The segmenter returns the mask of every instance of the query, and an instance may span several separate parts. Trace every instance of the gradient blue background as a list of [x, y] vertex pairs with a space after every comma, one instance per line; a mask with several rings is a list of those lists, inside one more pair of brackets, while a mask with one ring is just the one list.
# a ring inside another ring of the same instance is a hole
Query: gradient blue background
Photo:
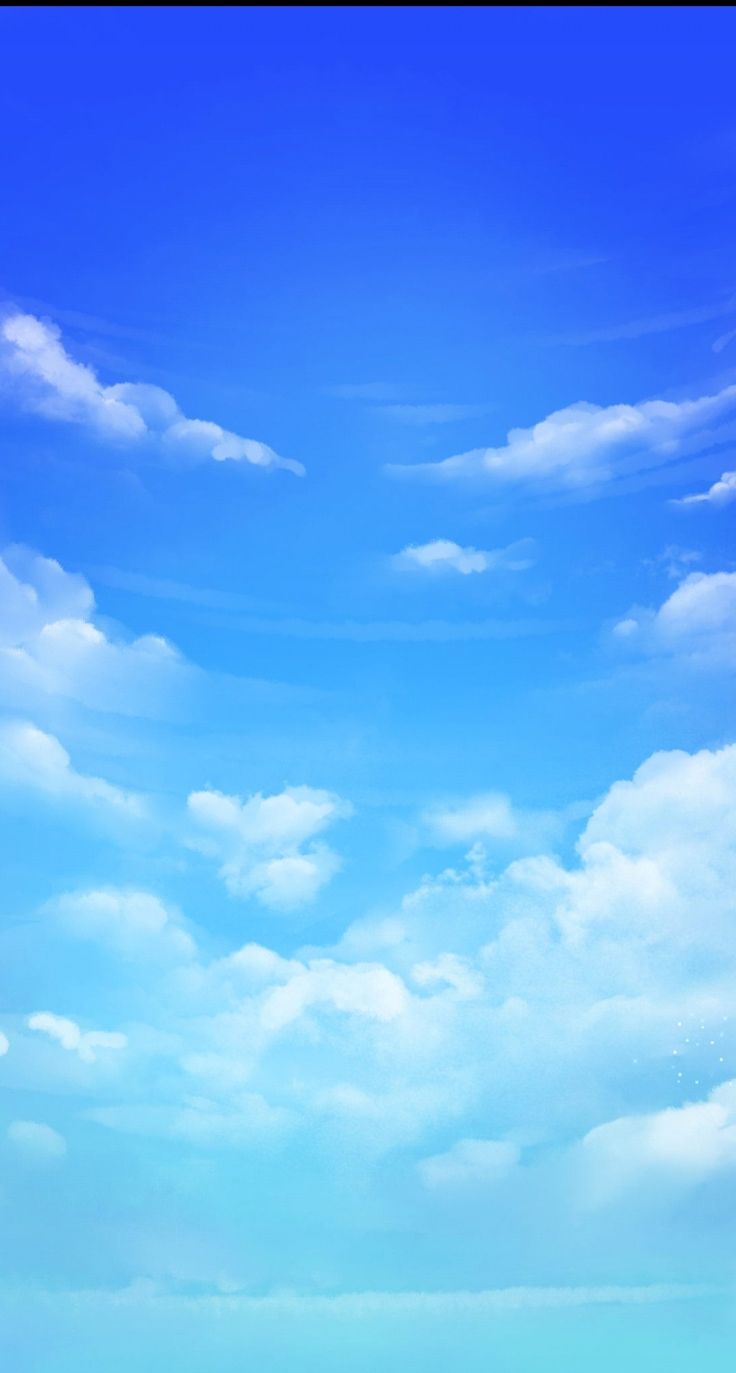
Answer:
[[[196, 706], [174, 699], [155, 717], [49, 709], [38, 723], [62, 739], [79, 771], [151, 796], [168, 816], [188, 792], [208, 786], [240, 796], [305, 783], [348, 797], [356, 814], [333, 838], [345, 861], [325, 894], [286, 920], [226, 896], [212, 866], [184, 857], [158, 832], [121, 841], [81, 825], [73, 809], [3, 792], [4, 1011], [18, 1017], [44, 1006], [108, 1028], [123, 1022], [135, 998], [127, 973], [104, 984], [83, 950], [34, 940], [34, 912], [63, 892], [95, 883], [153, 889], [200, 925], [215, 956], [253, 939], [290, 957], [302, 946], [331, 947], [356, 918], [391, 912], [423, 877], [461, 859], [438, 854], [416, 818], [428, 807], [485, 791], [508, 793], [520, 810], [556, 813], [555, 852], [572, 863], [574, 838], [598, 798], [658, 750], [716, 748], [733, 737], [732, 662], [699, 674], [655, 664], [621, 665], [609, 629], [635, 606], [659, 607], [687, 571], [733, 570], [732, 509], [685, 512], [668, 502], [714, 482], [734, 456], [726, 444], [621, 487], [585, 493], [395, 480], [384, 470], [482, 447], [581, 399], [601, 405], [712, 394], [736, 380], [735, 236], [734, 14], [714, 9], [153, 9], [6, 9], [1, 17], [0, 290], [7, 306], [56, 323], [69, 353], [108, 382], [136, 379], [167, 388], [185, 412], [259, 438], [307, 467], [305, 480], [222, 462], [181, 467], [149, 450], [136, 457], [83, 426], [45, 421], [3, 389], [1, 544], [26, 544], [87, 578], [110, 633], [165, 635], [212, 679]], [[73, 1092], [59, 1093], [53, 1122], [70, 1144], [63, 1171], [7, 1173], [5, 1249], [13, 1373], [173, 1367], [198, 1373], [250, 1368], [389, 1368], [518, 1370], [730, 1368], [731, 1298], [487, 1318], [434, 1315], [431, 1330], [394, 1314], [335, 1324], [305, 1314], [270, 1329], [273, 1318], [94, 1308], [80, 1320], [73, 1293], [155, 1278], [187, 1295], [248, 1248], [241, 1290], [359, 1291], [731, 1281], [730, 1228], [720, 1183], [653, 1216], [631, 1210], [567, 1235], [538, 1197], [519, 1220], [513, 1204], [462, 1202], [428, 1213], [405, 1179], [408, 1149], [339, 1176], [316, 1131], [276, 1156], [202, 1155], [185, 1145], [89, 1129]], [[535, 566], [517, 577], [402, 578], [391, 571], [390, 555], [441, 536], [485, 550], [533, 538]], [[581, 1125], [682, 1102], [659, 1060], [597, 1115], [598, 1085], [584, 1082]], [[50, 1119], [43, 1091], [11, 1079], [7, 1119]], [[202, 1277], [177, 1276], [160, 1254], [180, 1248], [209, 1254]], [[135, 1227], [153, 1206], [152, 1239], [144, 1256], [107, 1236]], [[734, 1074], [732, 1065], [702, 1074], [707, 1087]], [[418, 1151], [436, 1155], [451, 1143], [445, 1132]], [[459, 1135], [490, 1133], [480, 1114]], [[577, 1136], [566, 1119], [559, 1146]]]

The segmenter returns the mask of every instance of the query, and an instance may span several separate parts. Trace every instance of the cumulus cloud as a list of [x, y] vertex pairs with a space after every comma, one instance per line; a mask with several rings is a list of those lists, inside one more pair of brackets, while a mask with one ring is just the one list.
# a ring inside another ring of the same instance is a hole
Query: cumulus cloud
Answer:
[[421, 1160], [418, 1169], [423, 1185], [432, 1189], [474, 1185], [492, 1184], [502, 1180], [519, 1163], [520, 1151], [515, 1144], [505, 1141], [467, 1138], [456, 1142], [449, 1151]]
[[599, 1200], [608, 1200], [627, 1188], [644, 1182], [649, 1186], [666, 1182], [687, 1185], [696, 1183], [721, 1170], [736, 1169], [736, 1079], [714, 1088], [704, 1100], [647, 1114], [624, 1116], [596, 1127], [583, 1138], [581, 1152], [591, 1196]]
[[141, 819], [146, 811], [140, 798], [117, 787], [103, 779], [78, 772], [72, 765], [69, 754], [57, 738], [24, 721], [0, 721], [0, 781], [42, 795], [84, 804], [94, 811], [101, 806], [105, 813], [132, 820]]
[[263, 904], [276, 909], [290, 910], [311, 901], [340, 867], [340, 858], [325, 843], [315, 842], [315, 837], [336, 820], [347, 817], [353, 812], [350, 804], [329, 792], [305, 786], [287, 788], [281, 793], [269, 796], [258, 793], [244, 800], [212, 790], [192, 792], [187, 800], [188, 811], [197, 829], [196, 845], [204, 852], [221, 860], [220, 875], [232, 895], [244, 897], [253, 896]]
[[3, 696], [8, 704], [16, 706], [28, 700], [29, 694], [70, 698], [90, 708], [155, 716], [172, 695], [185, 689], [192, 671], [170, 643], [157, 635], [145, 635], [130, 642], [117, 641], [92, 622], [95, 599], [85, 579], [62, 568], [59, 563], [21, 547], [9, 547], [0, 560], [0, 662]]
[[75, 1053], [82, 1062], [90, 1063], [94, 1062], [100, 1050], [123, 1050], [127, 1044], [127, 1037], [119, 1032], [110, 1032], [95, 1030], [83, 1031], [76, 1022], [49, 1012], [38, 1012], [29, 1016], [27, 1020], [28, 1028], [46, 1035], [59, 1044], [64, 1050]]
[[17, 1120], [10, 1123], [7, 1130], [8, 1138], [15, 1147], [28, 1157], [42, 1161], [63, 1157], [67, 1151], [66, 1141], [60, 1133], [45, 1123], [25, 1120]]
[[58, 327], [31, 314], [15, 313], [6, 316], [0, 323], [0, 371], [27, 408], [50, 419], [86, 425], [111, 438], [135, 442], [157, 437], [171, 452], [197, 459], [243, 462], [265, 468], [281, 468], [303, 476], [303, 464], [281, 457], [261, 441], [245, 438], [214, 422], [184, 417], [173, 397], [161, 387], [138, 383], [103, 384], [91, 367], [75, 360], [64, 347]]
[[650, 400], [635, 404], [596, 405], [580, 402], [554, 412], [531, 427], [510, 429], [504, 445], [472, 450], [437, 462], [389, 466], [394, 474], [447, 481], [479, 478], [501, 483], [528, 484], [570, 491], [609, 483], [619, 477], [661, 466], [686, 452], [701, 451], [727, 436], [723, 422], [736, 414], [736, 385], [730, 385], [713, 395], [679, 402]]
[[533, 565], [534, 543], [531, 539], [520, 540], [504, 548], [492, 550], [480, 550], [471, 546], [463, 547], [451, 540], [437, 539], [422, 545], [409, 545], [391, 559], [394, 566], [398, 571], [432, 572], [453, 571], [466, 575], [494, 570], [517, 572], [525, 570]]
[[716, 506], [724, 506], [736, 500], [736, 471], [725, 471], [719, 480], [712, 484], [706, 491], [692, 494], [674, 500], [671, 504], [686, 506], [705, 504]]
[[47, 904], [44, 912], [72, 937], [101, 945], [126, 958], [156, 963], [161, 961], [177, 963], [189, 961], [195, 954], [194, 940], [184, 925], [183, 917], [176, 908], [166, 904], [149, 891], [107, 887], [66, 893]]
[[696, 665], [718, 667], [732, 662], [736, 656], [736, 573], [720, 571], [711, 574], [695, 572], [687, 576], [659, 608], [635, 608], [613, 627], [614, 640], [627, 649], [654, 655], [681, 656]]

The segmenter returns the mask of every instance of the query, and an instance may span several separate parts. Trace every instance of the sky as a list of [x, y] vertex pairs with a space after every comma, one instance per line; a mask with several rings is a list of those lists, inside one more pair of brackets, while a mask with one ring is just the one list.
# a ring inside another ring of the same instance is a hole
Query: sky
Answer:
[[246, 1370], [531, 1373], [729, 1370], [735, 1332], [732, 1216], [736, 1199], [736, 550], [736, 129], [732, 93], [734, 12], [712, 8], [6, 8], [2, 14], [0, 286], [0, 1255], [3, 1364], [15, 1373], [242, 1373]]

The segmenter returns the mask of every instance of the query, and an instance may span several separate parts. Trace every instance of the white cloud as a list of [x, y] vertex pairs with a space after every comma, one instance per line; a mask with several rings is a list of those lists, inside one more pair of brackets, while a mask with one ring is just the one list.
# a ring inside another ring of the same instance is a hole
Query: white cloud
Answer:
[[[724, 953], [729, 949], [729, 890], [736, 882], [736, 744], [716, 751], [703, 750], [693, 755], [679, 751], [656, 753], [629, 780], [615, 783], [591, 815], [576, 845], [581, 865], [570, 870], [552, 858], [523, 859], [511, 865], [507, 873], [515, 884], [544, 898], [560, 930], [574, 943], [596, 931], [651, 946], [652, 942]], [[633, 948], [622, 943], [621, 951], [631, 955]]]
[[393, 1021], [407, 1009], [410, 994], [398, 976], [380, 964], [341, 964], [329, 959], [316, 959], [289, 977], [284, 984], [269, 992], [262, 1004], [261, 1021], [268, 1030], [279, 1030], [297, 1020], [312, 1006], [327, 1006], [345, 1014], [355, 1015], [383, 1022]]
[[156, 896], [146, 891], [109, 887], [66, 893], [48, 904], [44, 911], [73, 937], [97, 943], [128, 958], [179, 963], [189, 961], [195, 954], [194, 940], [183, 926], [182, 917], [176, 908], [166, 905]]
[[38, 1012], [28, 1016], [27, 1023], [29, 1029], [45, 1034], [57, 1042], [64, 1050], [76, 1053], [81, 1061], [88, 1063], [94, 1062], [99, 1050], [123, 1050], [127, 1044], [127, 1036], [118, 1032], [92, 1031], [83, 1031], [76, 1022], [49, 1012]]
[[685, 496], [674, 500], [671, 504], [687, 506], [702, 504], [708, 504], [716, 506], [724, 506], [736, 500], [736, 471], [725, 471], [719, 480], [712, 484], [706, 491]]
[[281, 468], [303, 476], [303, 464], [281, 457], [265, 444], [228, 431], [215, 422], [186, 418], [171, 395], [160, 387], [137, 383], [103, 384], [90, 366], [75, 361], [64, 348], [58, 328], [31, 315], [18, 313], [6, 316], [0, 325], [0, 367], [28, 409], [49, 418], [88, 425], [116, 439], [139, 441], [147, 437], [158, 436], [172, 449], [197, 458], [242, 462], [263, 467]]
[[518, 541], [504, 548], [492, 550], [478, 550], [471, 546], [463, 547], [448, 539], [438, 539], [422, 545], [409, 545], [391, 559], [395, 568], [401, 571], [425, 571], [432, 572], [452, 570], [464, 575], [495, 570], [515, 572], [525, 570], [533, 565], [534, 541], [527, 539]]
[[467, 1138], [458, 1140], [448, 1152], [420, 1160], [418, 1168], [421, 1179], [425, 1186], [432, 1189], [494, 1183], [504, 1179], [518, 1163], [521, 1152], [516, 1145], [506, 1141]]
[[238, 896], [255, 896], [262, 904], [278, 909], [288, 910], [311, 901], [340, 867], [340, 859], [326, 844], [310, 842], [330, 824], [353, 813], [350, 804], [326, 791], [304, 786], [287, 788], [277, 795], [265, 796], [259, 792], [245, 800], [210, 790], [191, 793], [187, 802], [188, 810], [199, 831], [197, 846], [221, 861], [220, 875], [231, 893]]
[[141, 819], [146, 811], [141, 799], [111, 784], [103, 779], [78, 772], [72, 766], [70, 757], [58, 739], [27, 722], [19, 721], [0, 722], [0, 780], [17, 787], [48, 796], [85, 804], [95, 810], [102, 805], [105, 812], [127, 819]]
[[[519, 850], [533, 850], [538, 847], [545, 847], [561, 834], [565, 816], [551, 812], [523, 810], [514, 807], [509, 797], [502, 793], [488, 792], [433, 806], [420, 815], [421, 825], [433, 844], [441, 846], [464, 845], [475, 846], [475, 857], [482, 862], [485, 857], [483, 846], [489, 844]], [[467, 855], [472, 862], [473, 855]]]
[[411, 977], [417, 986], [424, 988], [430, 987], [445, 986], [452, 988], [459, 997], [470, 1000], [481, 996], [484, 988], [484, 980], [478, 969], [474, 967], [472, 961], [454, 954], [444, 953], [435, 959], [416, 963], [410, 970]]
[[637, 652], [684, 657], [696, 665], [717, 667], [731, 661], [736, 655], [736, 573], [721, 571], [710, 574], [695, 572], [688, 575], [658, 609], [635, 608], [613, 627], [613, 636], [618, 643]]
[[7, 1036], [2, 1032], [0, 1032], [0, 1057], [2, 1057], [8, 1053], [10, 1045]]
[[484, 838], [503, 839], [513, 839], [519, 834], [520, 820], [508, 797], [504, 794], [491, 792], [425, 811], [422, 816], [422, 821], [439, 842], [448, 844], [465, 843]]
[[736, 1168], [736, 1079], [725, 1083], [711, 1091], [705, 1100], [646, 1114], [622, 1117], [594, 1128], [582, 1140], [582, 1157], [588, 1173], [586, 1181], [593, 1198], [605, 1201], [634, 1184], [666, 1181], [693, 1185], [719, 1170]]
[[4, 700], [16, 708], [32, 694], [68, 697], [90, 708], [154, 715], [160, 711], [164, 700], [185, 687], [191, 672], [172, 645], [157, 635], [146, 635], [130, 642], [116, 642], [90, 621], [95, 601], [86, 580], [63, 569], [58, 563], [20, 547], [10, 547], [0, 560], [0, 662]]
[[10, 1123], [7, 1132], [9, 1140], [26, 1155], [41, 1160], [64, 1157], [67, 1148], [65, 1139], [61, 1134], [45, 1123], [22, 1120], [17, 1120]]
[[603, 406], [580, 402], [556, 411], [532, 427], [511, 429], [504, 445], [461, 453], [438, 462], [391, 466], [389, 470], [404, 476], [428, 477], [446, 481], [480, 478], [510, 483], [529, 483], [572, 490], [610, 482], [616, 478], [666, 464], [683, 452], [701, 450], [725, 436], [720, 423], [736, 412], [736, 385], [730, 385], [714, 395], [680, 402], [652, 400], [634, 404]]

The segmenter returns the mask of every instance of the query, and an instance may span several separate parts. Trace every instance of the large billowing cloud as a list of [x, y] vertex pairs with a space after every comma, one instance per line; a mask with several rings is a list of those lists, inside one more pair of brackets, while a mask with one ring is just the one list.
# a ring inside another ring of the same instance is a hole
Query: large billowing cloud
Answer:
[[391, 466], [389, 470], [397, 475], [448, 482], [481, 479], [491, 482], [573, 491], [613, 482], [618, 478], [663, 466], [686, 453], [702, 451], [730, 436], [726, 421], [736, 418], [736, 386], [730, 385], [712, 395], [678, 402], [655, 399], [633, 404], [595, 405], [583, 401], [556, 411], [530, 427], [511, 429], [503, 445], [476, 449], [435, 462]]
[[152, 384], [132, 383], [103, 384], [90, 366], [76, 361], [63, 346], [58, 328], [29, 314], [14, 313], [0, 321], [0, 370], [9, 386], [27, 408], [49, 419], [87, 425], [110, 438], [135, 443], [151, 437], [162, 441], [172, 453], [186, 458], [241, 462], [265, 468], [281, 468], [303, 476], [303, 464], [281, 457], [261, 441], [242, 437], [212, 421], [186, 418], [169, 392]]

